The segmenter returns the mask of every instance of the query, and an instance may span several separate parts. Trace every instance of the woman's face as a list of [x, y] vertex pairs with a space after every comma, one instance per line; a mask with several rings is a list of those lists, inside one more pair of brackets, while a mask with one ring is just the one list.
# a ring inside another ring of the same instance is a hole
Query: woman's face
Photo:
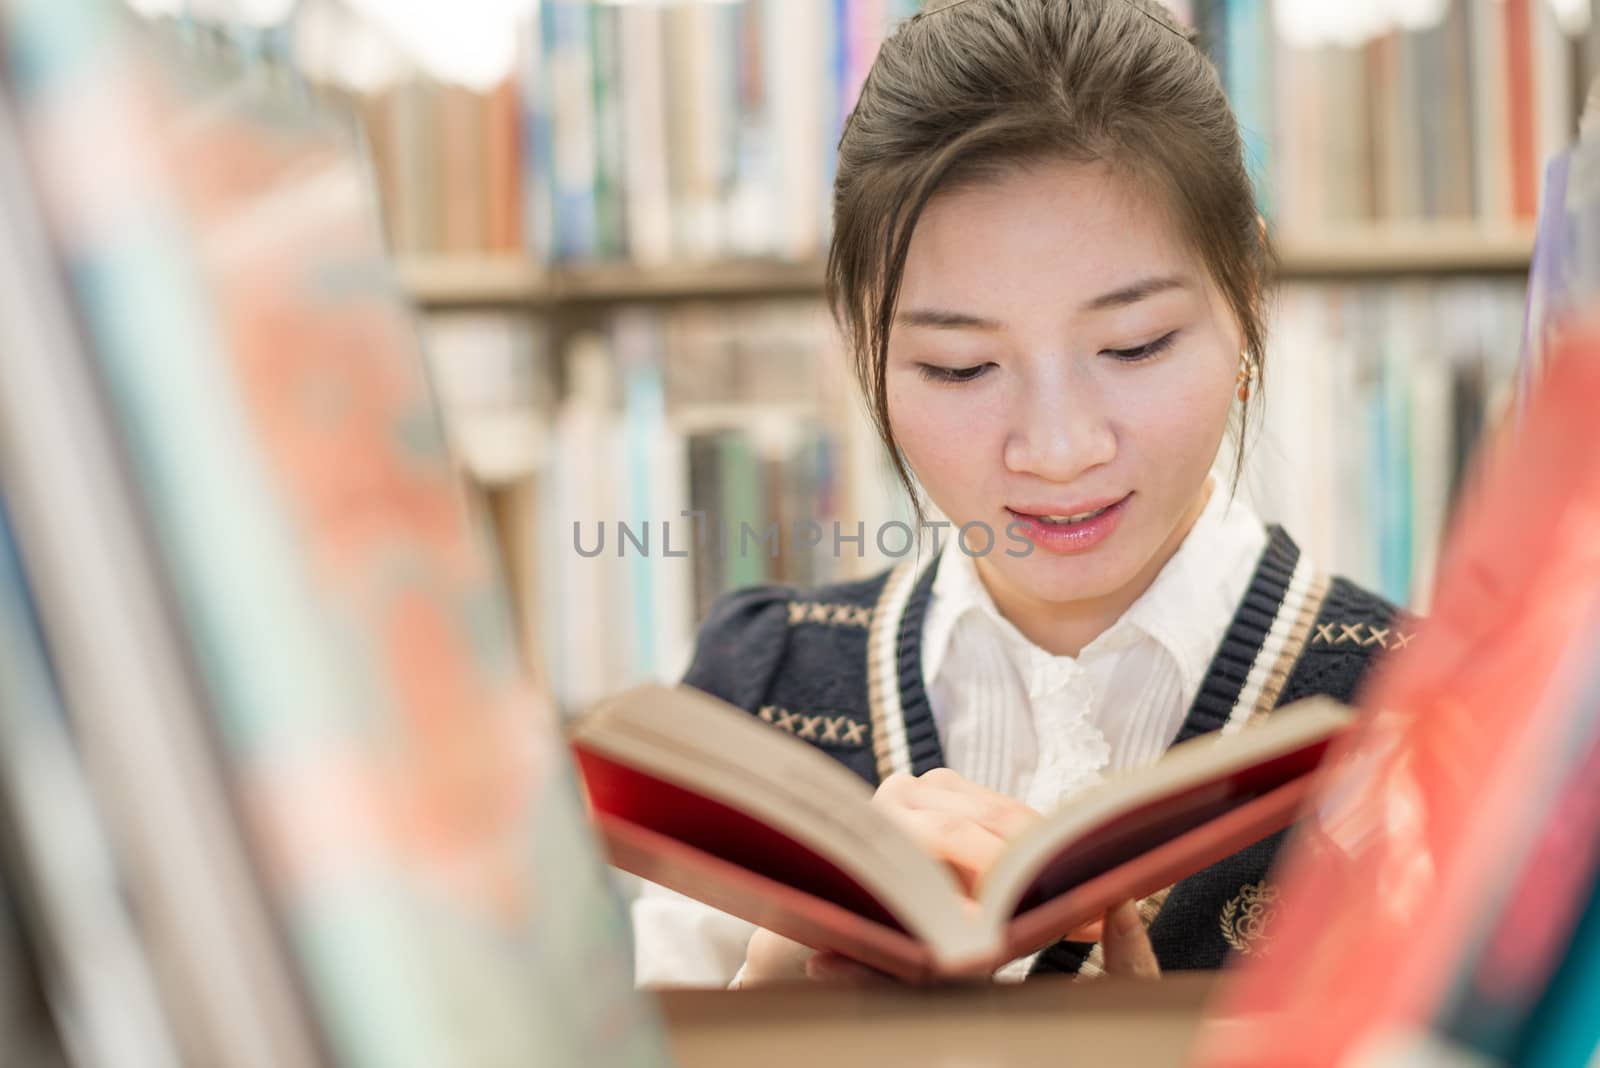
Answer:
[[974, 529], [965, 541], [992, 591], [1010, 601], [1132, 603], [1169, 558], [1204, 505], [1207, 477], [1224, 435], [1241, 358], [1238, 326], [1200, 264], [1187, 252], [1162, 210], [1103, 166], [1061, 162], [1016, 169], [1001, 180], [945, 194], [930, 202], [913, 235], [890, 342], [887, 381], [891, 424], [911, 468], [935, 504], [956, 526], [981, 522], [994, 532], [994, 546], [984, 554], [985, 534]]

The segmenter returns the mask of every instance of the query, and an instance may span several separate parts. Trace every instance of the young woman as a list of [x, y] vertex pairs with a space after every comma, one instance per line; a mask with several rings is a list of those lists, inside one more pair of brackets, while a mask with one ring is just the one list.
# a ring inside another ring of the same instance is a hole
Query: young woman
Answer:
[[[914, 501], [914, 480], [951, 523], [943, 545], [869, 579], [808, 592], [767, 586], [729, 594], [705, 622], [686, 681], [783, 728], [823, 715], [836, 729], [807, 738], [877, 787], [876, 802], [967, 879], [975, 879], [1007, 838], [1109, 771], [1152, 761], [1176, 741], [1227, 728], [1313, 693], [1350, 700], [1375, 654], [1402, 635], [1393, 606], [1341, 579], [1321, 576], [1282, 529], [1264, 527], [1212, 470], [1231, 425], [1237, 457], [1263, 377], [1270, 254], [1233, 118], [1212, 65], [1157, 3], [1140, 0], [956, 0], [905, 21], [882, 48], [840, 142], [827, 296], [852, 348], [858, 380], [884, 445]], [[1228, 953], [1259, 951], [1274, 892], [1265, 880], [1279, 838], [1274, 836], [1002, 972], [1132, 970], [1217, 968]], [[635, 906], [640, 983], [722, 984], [850, 970], [683, 898], [652, 889]]]

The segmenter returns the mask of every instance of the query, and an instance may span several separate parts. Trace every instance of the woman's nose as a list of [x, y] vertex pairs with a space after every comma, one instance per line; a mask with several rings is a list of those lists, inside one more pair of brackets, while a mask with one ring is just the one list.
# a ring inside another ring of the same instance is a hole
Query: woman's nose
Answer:
[[1089, 375], [1064, 371], [1046, 376], [1026, 386], [1016, 400], [1016, 415], [1005, 446], [1004, 461], [1008, 469], [1055, 483], [1068, 484], [1085, 473], [1114, 459], [1117, 440], [1098, 391]]

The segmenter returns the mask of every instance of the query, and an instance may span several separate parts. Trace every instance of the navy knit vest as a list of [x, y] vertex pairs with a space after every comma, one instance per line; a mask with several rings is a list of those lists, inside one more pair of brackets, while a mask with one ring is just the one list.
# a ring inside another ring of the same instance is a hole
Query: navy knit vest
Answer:
[[[934, 558], [904, 562], [871, 578], [802, 592], [782, 586], [759, 586], [733, 592], [718, 600], [698, 636], [693, 662], [683, 680], [815, 745], [875, 786], [892, 772], [924, 773], [945, 763], [924, 685], [921, 658], [923, 626], [939, 558]], [[1413, 623], [1389, 603], [1348, 581], [1316, 572], [1282, 528], [1273, 526], [1257, 567], [1175, 740], [1186, 740], [1315, 694], [1352, 702], [1376, 655], [1410, 642]], [[1155, 950], [1164, 971], [1220, 967], [1230, 952], [1261, 952], [1276, 895], [1266, 876], [1283, 834], [1256, 844], [1140, 902]], [[1094, 974], [1100, 969], [1099, 946], [1063, 941], [1041, 954], [1033, 970]]]

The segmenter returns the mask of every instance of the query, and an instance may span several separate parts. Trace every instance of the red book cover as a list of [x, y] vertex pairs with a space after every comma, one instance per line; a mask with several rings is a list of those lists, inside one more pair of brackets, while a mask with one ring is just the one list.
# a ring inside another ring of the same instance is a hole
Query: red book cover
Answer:
[[1600, 336], [1573, 337], [1556, 353], [1513, 435], [1481, 468], [1445, 551], [1432, 615], [1406, 650], [1389, 660], [1362, 701], [1364, 719], [1326, 765], [1318, 797], [1275, 877], [1282, 894], [1270, 951], [1250, 959], [1222, 991], [1216, 1008], [1226, 1023], [1205, 1033], [1196, 1060], [1207, 1067], [1345, 1065], [1424, 1042], [1476, 944], [1535, 848], [1549, 814], [1550, 768], [1567, 766], [1576, 695], [1593, 682], [1600, 581]]

